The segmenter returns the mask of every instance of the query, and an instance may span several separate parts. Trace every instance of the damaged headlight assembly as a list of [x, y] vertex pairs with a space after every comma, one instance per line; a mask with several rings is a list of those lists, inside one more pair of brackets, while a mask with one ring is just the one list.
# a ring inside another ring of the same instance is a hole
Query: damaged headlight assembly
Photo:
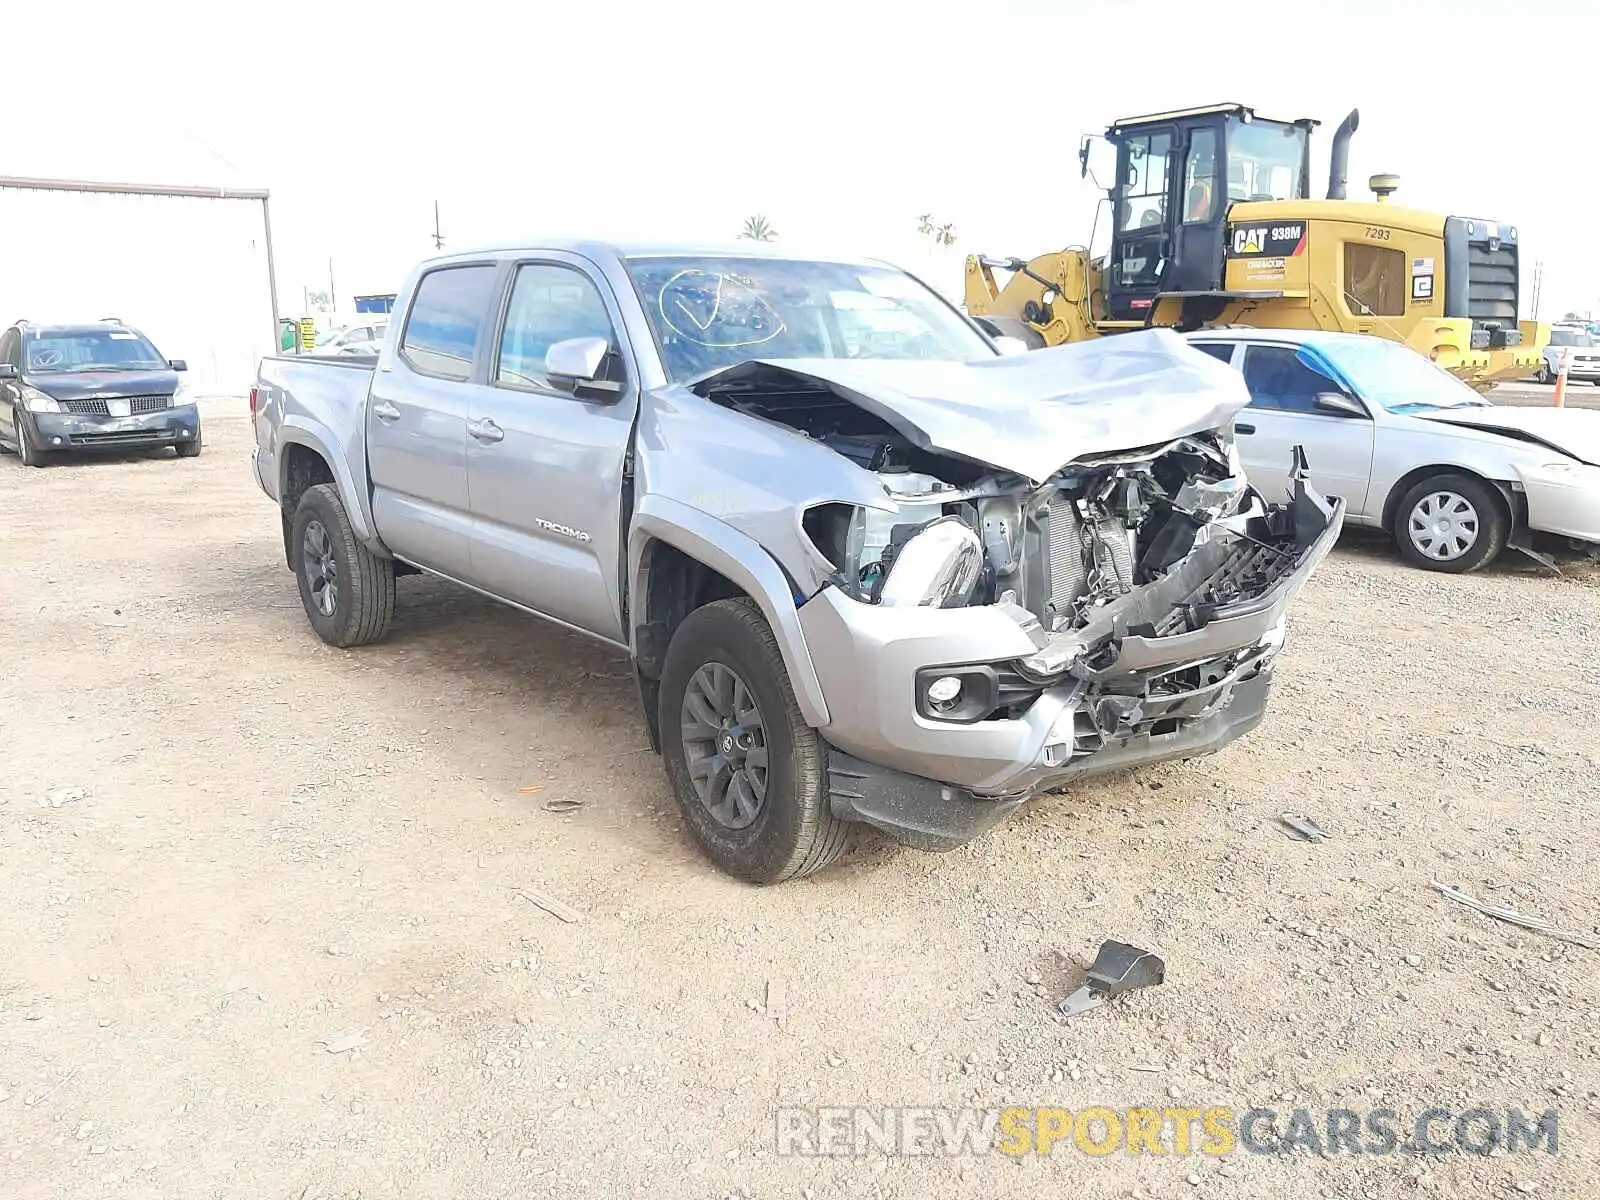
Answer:
[[983, 544], [974, 527], [961, 516], [944, 512], [951, 499], [940, 491], [950, 491], [931, 478], [911, 475], [904, 482], [917, 489], [889, 496], [897, 506], [893, 511], [855, 508], [846, 536], [841, 574], [844, 585], [857, 600], [889, 607], [959, 608], [971, 603], [984, 575], [985, 559]]
[[983, 548], [976, 532], [958, 516], [942, 516], [922, 527], [898, 547], [887, 567], [882, 570], [876, 590], [877, 603], [891, 607], [963, 607], [970, 602], [982, 574], [984, 562]]

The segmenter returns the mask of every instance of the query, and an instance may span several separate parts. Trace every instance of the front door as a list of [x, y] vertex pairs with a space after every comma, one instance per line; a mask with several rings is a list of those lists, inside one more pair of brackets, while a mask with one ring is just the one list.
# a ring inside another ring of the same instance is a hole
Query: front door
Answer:
[[[623, 470], [637, 404], [636, 373], [629, 370], [617, 346], [620, 315], [608, 287], [573, 257], [551, 254], [546, 260], [517, 264], [485, 386], [474, 388], [467, 438], [468, 486], [473, 507], [473, 581], [504, 598], [611, 641], [622, 642], [621, 591]], [[624, 383], [620, 393], [588, 393], [545, 375], [545, 354], [559, 340], [602, 337], [615, 347], [605, 366], [606, 377]]]
[[467, 487], [467, 426], [473, 378], [480, 369], [485, 326], [492, 316], [498, 269], [494, 263], [441, 267], [421, 276], [396, 354], [383, 358], [373, 375], [367, 413], [367, 452], [377, 530], [391, 550], [402, 559], [464, 581], [470, 580], [471, 515]]
[[1168, 292], [1216, 291], [1221, 285], [1224, 253], [1226, 202], [1218, 172], [1222, 131], [1220, 124], [1188, 127], [1182, 158], [1183, 168], [1174, 182], [1178, 211], [1173, 252], [1162, 290]]
[[1119, 179], [1115, 192], [1113, 236], [1107, 282], [1107, 299], [1111, 320], [1147, 320], [1162, 285], [1173, 243], [1170, 167], [1173, 159], [1174, 128], [1156, 125], [1126, 136], [1118, 148]]
[[1304, 446], [1311, 484], [1326, 496], [1343, 498], [1352, 517], [1363, 513], [1370, 483], [1374, 446], [1374, 425], [1371, 418], [1318, 410], [1316, 395], [1338, 390], [1338, 386], [1299, 360], [1295, 346], [1257, 344], [1246, 345], [1243, 372], [1253, 402], [1234, 421], [1237, 444], [1248, 478], [1269, 502], [1286, 502], [1291, 496], [1290, 472], [1294, 445]]
[[[0, 379], [0, 430], [7, 441], [15, 445], [19, 439], [17, 430], [19, 419], [16, 414], [21, 407], [20, 394], [20, 379]], [[17, 330], [13, 327], [0, 336], [0, 363], [9, 364], [21, 371], [21, 339]]]

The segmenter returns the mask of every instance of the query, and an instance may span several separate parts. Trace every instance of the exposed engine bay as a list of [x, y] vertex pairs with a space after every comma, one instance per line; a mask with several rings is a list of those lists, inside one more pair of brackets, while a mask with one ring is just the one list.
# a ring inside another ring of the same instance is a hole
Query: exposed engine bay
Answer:
[[[1270, 507], [1245, 482], [1228, 432], [1204, 431], [1121, 452], [1078, 457], [1041, 482], [917, 444], [912, 437], [820, 382], [775, 371], [769, 377], [710, 387], [705, 398], [746, 414], [789, 426], [876, 475], [887, 495], [884, 509], [825, 503], [804, 513], [805, 533], [836, 570], [829, 582], [863, 604], [947, 608], [999, 605], [1028, 632], [1038, 652], [1006, 666], [977, 720], [1012, 716], [1044, 687], [1075, 682], [1082, 690], [1090, 740], [1123, 736], [1206, 711], [1257, 658], [1275, 651], [1256, 630], [1245, 645], [1225, 634], [1232, 619], [1282, 602], [1279, 585], [1299, 571], [1311, 549], [1342, 519], [1342, 511], [1306, 487], [1303, 459], [1284, 464], [1295, 480], [1293, 503]], [[928, 716], [959, 716], [966, 701], [958, 694]]]

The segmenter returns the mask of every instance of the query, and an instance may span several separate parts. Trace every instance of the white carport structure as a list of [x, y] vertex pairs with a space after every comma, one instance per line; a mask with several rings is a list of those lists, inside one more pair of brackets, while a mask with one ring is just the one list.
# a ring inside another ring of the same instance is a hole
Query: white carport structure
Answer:
[[264, 189], [113, 183], [65, 179], [0, 177], [0, 329], [19, 319], [68, 322], [116, 317], [146, 332], [164, 356], [188, 360], [191, 386], [200, 394], [241, 394], [250, 388], [260, 356], [276, 352], [277, 305], [268, 192]]

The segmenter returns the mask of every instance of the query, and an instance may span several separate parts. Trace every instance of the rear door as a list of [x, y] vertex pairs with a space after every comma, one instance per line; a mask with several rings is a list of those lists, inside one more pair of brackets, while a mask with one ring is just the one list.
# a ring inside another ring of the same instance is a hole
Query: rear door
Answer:
[[1293, 446], [1304, 445], [1312, 484], [1326, 496], [1343, 498], [1352, 517], [1363, 513], [1371, 477], [1375, 427], [1370, 417], [1319, 410], [1315, 398], [1320, 394], [1339, 390], [1336, 384], [1301, 361], [1293, 344], [1245, 344], [1242, 370], [1252, 398], [1251, 406], [1235, 419], [1237, 443], [1249, 480], [1271, 502], [1289, 500]]
[[482, 367], [481, 360], [496, 293], [498, 263], [484, 262], [434, 267], [420, 278], [395, 353], [382, 361], [373, 376], [366, 420], [368, 457], [373, 493], [373, 515], [379, 534], [396, 555], [415, 564], [465, 581], [470, 580], [472, 516], [468, 500], [466, 432], [472, 382]]
[[[506, 303], [491, 353], [486, 386], [474, 388], [467, 443], [468, 483], [474, 517], [473, 564], [475, 583], [527, 608], [615, 642], [623, 642], [620, 595], [622, 473], [637, 403], [637, 371], [628, 363], [615, 331], [623, 326], [616, 299], [602, 277], [580, 257], [552, 252], [517, 264], [506, 283]], [[545, 375], [545, 354], [556, 341], [584, 337], [604, 338], [614, 347], [605, 367], [606, 376], [624, 385], [619, 392], [603, 395], [571, 390]]]

